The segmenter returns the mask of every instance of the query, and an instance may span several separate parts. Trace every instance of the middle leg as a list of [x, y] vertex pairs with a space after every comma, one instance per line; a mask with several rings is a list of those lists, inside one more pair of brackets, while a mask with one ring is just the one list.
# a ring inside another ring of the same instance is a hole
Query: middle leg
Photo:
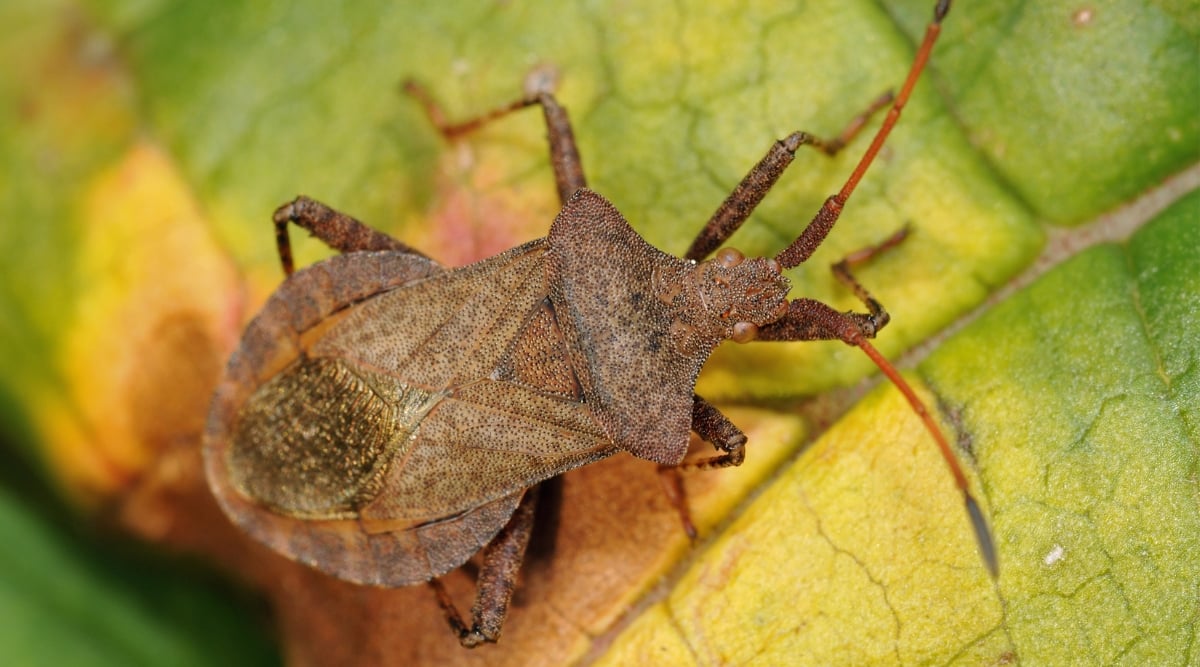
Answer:
[[447, 139], [453, 139], [478, 129], [513, 112], [535, 105], [541, 105], [547, 128], [551, 161], [560, 202], [564, 204], [577, 189], [587, 186], [579, 153], [566, 109], [559, 104], [553, 94], [556, 79], [555, 72], [546, 65], [533, 70], [525, 79], [523, 97], [512, 102], [465, 121], [449, 123], [440, 107], [423, 87], [412, 81], [405, 83], [405, 91], [416, 98], [423, 106], [429, 119]]

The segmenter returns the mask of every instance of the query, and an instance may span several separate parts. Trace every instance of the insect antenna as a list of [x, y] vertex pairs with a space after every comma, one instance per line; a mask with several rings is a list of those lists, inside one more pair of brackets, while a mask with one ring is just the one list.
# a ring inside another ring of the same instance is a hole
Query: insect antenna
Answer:
[[970, 518], [980, 553], [993, 577], [998, 576], [998, 563], [993, 540], [989, 526], [977, 502], [970, 491], [968, 480], [942, 430], [933, 419], [924, 403], [895, 367], [864, 338], [855, 343], [877, 366], [904, 396], [913, 410], [917, 414], [936, 443], [954, 478], [956, 484], [963, 496], [966, 509]]
[[775, 257], [785, 269], [795, 267], [806, 261], [823, 241], [840, 215], [841, 211], [881, 149], [899, 119], [915, 85], [925, 67], [941, 29], [941, 23], [949, 10], [951, 0], [940, 0], [935, 9], [933, 21], [929, 25], [900, 92], [894, 96], [890, 109], [868, 148], [839, 192], [827, 198], [822, 207], [803, 231], [792, 243]]
[[[840, 191], [827, 199], [818, 213], [798, 237], [774, 258], [785, 268], [793, 268], [806, 261], [822, 242], [840, 215], [843, 208], [883, 146], [897, 122], [928, 60], [941, 29], [941, 23], [950, 9], [950, 0], [940, 0], [934, 10], [934, 18], [928, 26], [903, 85], [894, 97], [890, 108], [874, 138]], [[852, 332], [842, 340], [860, 348], [902, 393], [934, 439], [962, 494], [981, 555], [993, 577], [997, 576], [998, 566], [992, 534], [978, 503], [970, 492], [968, 480], [942, 431], [935, 422], [921, 399], [890, 362], [869, 343], [866, 335]], [[839, 279], [850, 284], [871, 308], [873, 315], [879, 316], [878, 327], [886, 323], [886, 312], [849, 276], [843, 265]], [[867, 253], [872, 254], [882, 247], [898, 242], [907, 231], [903, 229], [900, 234]]]

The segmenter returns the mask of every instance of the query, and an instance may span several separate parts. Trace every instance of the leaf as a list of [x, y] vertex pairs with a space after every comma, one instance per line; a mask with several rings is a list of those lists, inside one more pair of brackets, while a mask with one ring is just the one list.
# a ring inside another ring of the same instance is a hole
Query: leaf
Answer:
[[[197, 446], [209, 390], [244, 321], [280, 280], [269, 212], [297, 192], [313, 195], [401, 237], [449, 264], [462, 264], [544, 233], [557, 208], [537, 113], [521, 112], [448, 146], [397, 86], [404, 77], [420, 79], [457, 119], [512, 101], [536, 61], [557, 65], [590, 180], [655, 244], [677, 253], [769, 142], [797, 128], [833, 136], [871, 100], [900, 81], [933, 3], [923, 0], [772, 6], [585, 3], [262, 4], [98, 0], [90, 3], [10, 3], [3, 8], [0, 213], [0, 283], [0, 404], [7, 434], [78, 505], [165, 547], [199, 553], [231, 570], [272, 600], [288, 657], [294, 662], [563, 662], [600, 655], [626, 623], [607, 660], [633, 655], [685, 661], [810, 656], [812, 661], [949, 661], [1175, 658], [1193, 624], [1175, 590], [1195, 591], [1194, 509], [1178, 491], [1188, 458], [1143, 461], [1135, 439], [1152, 432], [1168, 451], [1194, 451], [1195, 427], [1171, 429], [1145, 415], [1178, 413], [1186, 426], [1196, 400], [1187, 330], [1197, 313], [1186, 271], [1158, 268], [1187, 265], [1196, 215], [1146, 228], [1131, 243], [1086, 251], [1033, 288], [991, 309], [984, 300], [1033, 261], [1047, 235], [1054, 241], [1041, 262], [1076, 253], [1073, 241], [1111, 226], [1095, 217], [1178, 172], [1185, 189], [1200, 153], [1199, 16], [1189, 3], [958, 3], [949, 16], [929, 74], [826, 245], [793, 276], [797, 294], [858, 308], [828, 275], [830, 262], [911, 222], [915, 234], [859, 275], [895, 317], [878, 342], [891, 356], [920, 342], [937, 352], [918, 368], [932, 398], [973, 448], [982, 498], [992, 513], [1003, 573], [994, 587], [984, 575], [943, 468], [902, 404], [885, 393], [872, 395], [768, 486], [764, 480], [837, 413], [870, 364], [841, 344], [761, 345], [724, 350], [707, 366], [700, 391], [757, 407], [727, 411], [752, 437], [748, 466], [686, 480], [698, 525], [716, 541], [699, 555], [688, 547], [651, 467], [623, 456], [567, 475], [558, 551], [529, 569], [500, 646], [469, 653], [457, 649], [424, 587], [382, 592], [333, 581], [244, 540], [220, 516], [201, 478]], [[734, 243], [750, 253], [785, 245], [847, 175], [869, 136], [833, 160], [806, 150]], [[1128, 460], [1127, 484], [1153, 490], [1171, 519], [1156, 527], [1114, 482]], [[981, 305], [989, 314], [945, 343], [935, 333]], [[473, 587], [461, 572], [446, 582], [464, 608]], [[328, 252], [311, 242], [298, 247], [301, 265]], [[1082, 226], [1080, 235], [1046, 228], [1045, 219]], [[982, 390], [1001, 387], [1023, 400], [1003, 402]], [[1082, 613], [1112, 609], [1091, 631]], [[813, 395], [816, 407], [793, 410], [797, 398]], [[784, 653], [811, 640], [812, 653]]]
[[[1200, 577], [1200, 517], [1192, 482], [1197, 464], [1199, 386], [1195, 378], [1200, 346], [1188, 333], [1197, 323], [1196, 297], [1200, 288], [1195, 270], [1200, 254], [1200, 194], [1193, 193], [1123, 244], [1101, 245], [1081, 254], [981, 319], [970, 336], [949, 341], [926, 366], [929, 378], [971, 435], [997, 528], [1012, 562], [998, 589], [1006, 604], [1006, 625], [1020, 655], [1050, 664], [1084, 655], [1094, 662], [1154, 663], [1187, 655], [1195, 633], [1193, 600]], [[986, 370], [978, 361], [983, 350], [1009, 371], [984, 383], [971, 377]]]
[[[963, 18], [947, 36], [936, 67], [954, 114], [995, 169], [1037, 213], [1057, 223], [1078, 224], [1109, 209], [1152, 186], [1200, 155], [1200, 117], [1195, 113], [1200, 95], [1200, 48], [1200, 10], [1194, 3], [1173, 1], [1105, 0], [1098, 2], [992, 2]], [[927, 16], [921, 2], [887, 3], [889, 10], [900, 14], [911, 35], [918, 34]]]
[[244, 614], [231, 609], [227, 600], [214, 593], [211, 582], [199, 582], [179, 576], [188, 570], [180, 567], [165, 572], [161, 566], [128, 553], [118, 555], [89, 544], [82, 549], [78, 538], [52, 526], [44, 512], [34, 512], [6, 489], [0, 491], [0, 540], [19, 549], [6, 549], [0, 556], [0, 641], [0, 652], [8, 665], [97, 665], [163, 664], [182, 665], [229, 664], [270, 664], [272, 649]]

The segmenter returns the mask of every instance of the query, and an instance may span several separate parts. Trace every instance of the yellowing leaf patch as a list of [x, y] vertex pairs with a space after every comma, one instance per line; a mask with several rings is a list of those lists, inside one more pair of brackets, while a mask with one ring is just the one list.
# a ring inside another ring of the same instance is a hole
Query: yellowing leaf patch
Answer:
[[40, 419], [50, 434], [52, 466], [72, 493], [84, 498], [106, 496], [126, 485], [143, 472], [165, 448], [197, 440], [223, 351], [229, 349], [241, 322], [234, 272], [207, 232], [204, 216], [161, 150], [145, 143], [134, 146], [117, 164], [97, 176], [79, 212], [83, 236], [75, 266], [79, 282], [77, 310], [61, 345], [60, 370], [69, 387], [67, 395], [39, 406]]

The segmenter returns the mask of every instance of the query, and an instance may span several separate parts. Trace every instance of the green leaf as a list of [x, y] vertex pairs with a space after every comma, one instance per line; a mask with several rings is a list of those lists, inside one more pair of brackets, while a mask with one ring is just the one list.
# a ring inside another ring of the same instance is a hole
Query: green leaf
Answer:
[[[944, 47], [934, 67], [952, 110], [972, 139], [1000, 174], [1037, 214], [1057, 223], [1079, 224], [1143, 191], [1200, 156], [1200, 6], [1188, 1], [1103, 0], [1096, 2], [1002, 0], [984, 3], [956, 14], [952, 29], [946, 31]], [[896, 14], [913, 36], [918, 34], [928, 17], [924, 2], [880, 3]]]
[[212, 591], [211, 584], [182, 577], [187, 568], [168, 569], [127, 552], [118, 556], [52, 526], [44, 512], [36, 512], [5, 489], [0, 489], [0, 538], [7, 547], [0, 556], [0, 656], [5, 664], [16, 665], [261, 665], [273, 662], [273, 650], [245, 613], [231, 610], [225, 594]]
[[[273, 237], [260, 231], [272, 207], [300, 190], [402, 235], [451, 266], [466, 263], [543, 234], [557, 207], [547, 178], [540, 120], [533, 113], [514, 116], [473, 136], [468, 162], [437, 164], [438, 142], [414, 101], [395, 92], [402, 77], [427, 82], [451, 118], [466, 118], [514, 99], [522, 77], [534, 62], [553, 63], [562, 73], [561, 98], [573, 113], [590, 184], [612, 200], [652, 243], [679, 253], [732, 187], [776, 139], [798, 129], [832, 137], [871, 101], [903, 80], [912, 47], [869, 3], [840, 3], [836, 7], [747, 11], [733, 5], [699, 4], [686, 11], [663, 5], [616, 13], [592, 6], [531, 4], [449, 16], [440, 4], [402, 11], [254, 5], [214, 12], [199, 3], [185, 3], [136, 29], [128, 47], [150, 118], [201, 192], [226, 243], [263, 286], [276, 284]], [[831, 277], [827, 268], [844, 254], [887, 237], [907, 223], [916, 229], [905, 252], [864, 270], [863, 278], [896, 313], [895, 323], [879, 342], [885, 352], [898, 352], [946, 325], [1031, 260], [1042, 239], [1027, 213], [990, 176], [926, 86], [921, 85], [886, 153], [868, 176], [838, 230], [807, 264], [793, 273], [798, 292], [848, 308], [857, 304]], [[870, 371], [866, 359], [836, 344], [720, 350], [700, 388], [708, 395], [727, 398], [810, 394], [853, 381]], [[807, 149], [733, 244], [750, 253], [776, 252], [797, 235], [827, 195], [841, 186], [870, 138], [866, 133], [834, 161]], [[478, 23], [452, 48], [442, 36]], [[878, 280], [873, 273], [903, 273], [904, 281]], [[398, 34], [406, 36], [400, 60], [392, 53]], [[870, 35], [870, 58], [862, 58], [862, 35]], [[932, 288], [939, 298], [914, 305]]]
[[1014, 296], [946, 345], [923, 366], [930, 382], [970, 438], [1006, 562], [998, 593], [1005, 602], [1007, 630], [1022, 657], [1049, 664], [1087, 655], [1093, 663], [1161, 663], [1187, 654], [1197, 632], [1194, 601], [1200, 584], [1200, 513], [1193, 487], [1197, 470], [1200, 339], [1191, 334], [1200, 322], [1197, 300], [1200, 290], [1200, 196], [1200, 191], [1181, 201], [1125, 243], [1098, 246], [1081, 253], [1024, 292]]

